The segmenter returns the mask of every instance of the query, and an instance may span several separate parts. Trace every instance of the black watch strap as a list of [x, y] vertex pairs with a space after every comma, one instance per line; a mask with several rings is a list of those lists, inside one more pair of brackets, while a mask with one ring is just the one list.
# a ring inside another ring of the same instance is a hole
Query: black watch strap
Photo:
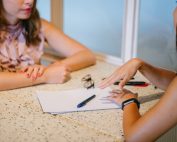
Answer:
[[121, 109], [123, 110], [125, 106], [131, 103], [136, 103], [139, 110], [140, 106], [140, 102], [135, 98], [131, 98], [131, 99], [126, 100], [123, 102], [122, 103], [122, 108]]

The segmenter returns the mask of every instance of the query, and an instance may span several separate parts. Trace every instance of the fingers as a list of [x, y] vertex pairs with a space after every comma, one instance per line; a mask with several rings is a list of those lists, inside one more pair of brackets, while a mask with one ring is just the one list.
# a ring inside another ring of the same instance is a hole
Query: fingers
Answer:
[[121, 80], [118, 86], [118, 87], [121, 91], [125, 85], [128, 81], [128, 79], [127, 78], [123, 78], [123, 80]]
[[107, 87], [113, 84], [115, 83], [113, 82], [120, 80], [120, 77], [119, 77], [117, 72], [114, 72], [113, 74], [104, 80], [99, 84], [99, 88], [103, 88], [102, 89]]
[[121, 90], [122, 90], [128, 80], [128, 77], [124, 76], [126, 75], [122, 76], [124, 75], [120, 76], [119, 76], [117, 72], [116, 74], [114, 74], [109, 77], [100, 83], [99, 86], [101, 89], [105, 88], [115, 83], [116, 81], [120, 81], [119, 86], [118, 84], [118, 89]]
[[109, 93], [114, 94], [119, 94], [123, 93], [123, 91], [118, 89], [114, 89]]
[[23, 68], [18, 72], [23, 73], [28, 69], [28, 66], [27, 66]]
[[34, 66], [29, 66], [25, 67], [21, 70], [19, 71], [22, 72], [23, 72], [27, 78], [31, 78], [33, 81], [37, 79], [37, 78], [42, 76], [44, 72], [45, 68], [44, 66], [40, 65], [32, 65]]
[[39, 70], [40, 70], [40, 66], [38, 69], [38, 67], [34, 67], [36, 68], [31, 69], [29, 73], [30, 74], [30, 78], [32, 78], [32, 80], [36, 80], [37, 79]]
[[66, 70], [62, 72], [61, 77], [59, 81], [59, 83], [64, 83], [68, 81], [69, 79], [70, 81], [71, 75], [70, 77], [70, 72], [67, 70]]
[[43, 75], [45, 68], [44, 66], [40, 66], [39, 70], [38, 71], [37, 76], [40, 77]]
[[59, 84], [57, 83], [61, 84], [64, 83], [70, 79], [71, 78], [70, 76], [70, 72], [66, 66], [61, 64], [59, 65], [52, 65], [47, 67], [44, 73], [45, 79], [45, 83], [55, 84]]
[[122, 102], [128, 99], [133, 98], [137, 98], [138, 96], [138, 94], [136, 93], [134, 93], [126, 89], [121, 90], [115, 89], [117, 90], [113, 90], [110, 92], [110, 96], [108, 96], [108, 99], [118, 104], [122, 104]]
[[65, 66], [61, 66], [60, 70], [58, 71], [60, 72], [59, 83], [64, 83], [68, 81], [71, 77], [70, 76], [70, 72]]
[[121, 104], [117, 99], [117, 98], [110, 96], [108, 96], [107, 99], [115, 103], [120, 104]]
[[34, 71], [34, 73], [38, 71], [36, 71], [37, 69], [36, 70], [34, 66], [34, 68], [31, 66], [29, 67], [28, 68], [25, 73], [26, 73], [26, 77], [31, 78], [31, 76], [33, 73]]
[[110, 92], [110, 96], [108, 96], [108, 98], [109, 100], [114, 102], [118, 104], [121, 104], [121, 100], [123, 95], [122, 91], [118, 90], [113, 90]]

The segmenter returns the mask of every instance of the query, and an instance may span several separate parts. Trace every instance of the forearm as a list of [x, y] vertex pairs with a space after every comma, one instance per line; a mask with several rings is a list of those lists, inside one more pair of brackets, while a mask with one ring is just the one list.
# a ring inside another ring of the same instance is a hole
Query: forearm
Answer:
[[[93, 53], [88, 50], [85, 50], [81, 51], [77, 53], [72, 56], [68, 57], [65, 59], [57, 63], [61, 64], [59, 63], [61, 63], [67, 66], [67, 68], [71, 71], [73, 71], [81, 69], [87, 67], [91, 65], [94, 65], [96, 63], [96, 59]], [[58, 62], [54, 63], [54, 64], [58, 64], [56, 63]]]
[[131, 135], [131, 129], [132, 127], [141, 116], [140, 115], [137, 105], [134, 103], [132, 103], [124, 107], [123, 118], [123, 126], [125, 138], [128, 139], [129, 135]]
[[62, 63], [71, 71], [73, 71], [78, 70], [91, 65], [95, 64], [96, 60], [94, 54], [87, 48], [83, 45], [66, 35], [61, 31], [46, 21], [43, 20], [42, 22], [43, 32], [47, 41], [49, 45], [49, 47], [53, 48], [56, 52], [58, 52], [61, 56], [67, 58], [62, 61], [58, 62], [59, 64]]
[[137, 142], [146, 142], [154, 141], [166, 132], [171, 128], [175, 126], [177, 122], [177, 115], [176, 111], [174, 111], [176, 107], [177, 95], [177, 87], [176, 89], [177, 81], [177, 76], [170, 84], [165, 94], [155, 106], [153, 107], [141, 117], [138, 116], [140, 116], [136, 105], [132, 103], [132, 104], [127, 105], [124, 109], [123, 116], [123, 122], [125, 137], [126, 141]]
[[156, 67], [153, 66], [141, 60], [138, 61], [140, 65], [138, 70], [151, 82], [159, 88], [163, 89], [164, 91], [167, 88], [170, 83], [174, 78], [176, 76], [175, 72], [160, 68]]
[[4, 90], [16, 89], [17, 88], [25, 87], [39, 84], [44, 83], [44, 78], [42, 77], [37, 78], [36, 80], [32, 80], [31, 78], [27, 78], [24, 74], [20, 73], [13, 73], [5, 72], [1, 72], [0, 75], [0, 89], [1, 91]]

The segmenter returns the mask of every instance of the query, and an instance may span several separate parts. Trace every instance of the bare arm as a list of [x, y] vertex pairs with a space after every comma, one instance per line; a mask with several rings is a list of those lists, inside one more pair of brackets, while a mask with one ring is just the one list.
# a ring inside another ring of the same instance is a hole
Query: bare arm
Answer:
[[[40, 66], [42, 65], [33, 65], [35, 66], [30, 67], [32, 66], [27, 67], [29, 71], [25, 72], [19, 72], [15, 73], [5, 72], [0, 72], [0, 89], [1, 91], [4, 90], [14, 89], [24, 87], [40, 84], [47, 83], [54, 84], [63, 83], [69, 80], [70, 78], [70, 73], [64, 65], [56, 66], [49, 66], [46, 68]], [[42, 70], [39, 70], [40, 69]], [[41, 74], [38, 74], [39, 73]]]
[[170, 83], [175, 77], [176, 76], [175, 72], [171, 71], [161, 68], [156, 67], [151, 65], [147, 63], [142, 61], [142, 60], [137, 61], [141, 63], [138, 64], [141, 64], [138, 70], [150, 81], [159, 88], [164, 89], [162, 90], [166, 90], [166, 89]]
[[151, 110], [141, 117], [140, 116], [136, 105], [132, 103], [132, 104], [125, 106], [125, 108], [123, 114], [123, 124], [125, 136], [126, 141], [129, 142], [129, 141], [134, 142], [147, 142], [154, 141], [159, 137], [166, 132], [171, 128], [177, 124], [177, 113], [176, 109], [177, 93], [177, 76], [171, 83], [168, 88], [165, 94], [161, 99], [158, 104], [151, 109]]
[[96, 60], [94, 54], [88, 49], [84, 47], [84, 46], [72, 39], [67, 36], [62, 32], [46, 21], [43, 20], [42, 23], [42, 30], [49, 45], [49, 47], [53, 48], [54, 49], [64, 57], [67, 57], [62, 61], [61, 61], [63, 64], [67, 66], [70, 70], [71, 71], [77, 70], [91, 65], [95, 64]]
[[138, 70], [150, 81], [155, 85], [160, 88], [165, 90], [176, 75], [175, 72], [166, 70], [161, 68], [155, 67], [137, 58], [135, 58], [130, 60], [123, 65], [118, 68], [114, 73], [102, 82], [101, 81], [100, 88], [104, 88], [114, 83], [115, 81], [120, 80], [119, 87], [121, 89], [123, 88], [127, 81], [128, 81], [135, 75]]
[[6, 90], [18, 88], [30, 86], [40, 84], [45, 82], [43, 77], [40, 77], [35, 80], [30, 79], [25, 76], [24, 74], [20, 73], [14, 73], [4, 72], [0, 72], [0, 90], [3, 91], [1, 90]]

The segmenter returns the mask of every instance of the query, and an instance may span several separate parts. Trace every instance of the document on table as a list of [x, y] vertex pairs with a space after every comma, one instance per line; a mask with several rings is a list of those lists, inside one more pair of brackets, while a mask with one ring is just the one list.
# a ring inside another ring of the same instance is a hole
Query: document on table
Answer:
[[[107, 95], [108, 97], [110, 94], [111, 89], [110, 88], [102, 89], [96, 88], [94, 89], [79, 89], [60, 91], [37, 91], [37, 96], [42, 108], [44, 112], [46, 112], [54, 114], [71, 112], [80, 111], [103, 110], [106, 109], [111, 109], [120, 108], [120, 106], [107, 99]], [[92, 95], [96, 95], [96, 97], [95, 98], [91, 100], [83, 106], [79, 108], [77, 108], [77, 105], [88, 98], [92, 96]]]

